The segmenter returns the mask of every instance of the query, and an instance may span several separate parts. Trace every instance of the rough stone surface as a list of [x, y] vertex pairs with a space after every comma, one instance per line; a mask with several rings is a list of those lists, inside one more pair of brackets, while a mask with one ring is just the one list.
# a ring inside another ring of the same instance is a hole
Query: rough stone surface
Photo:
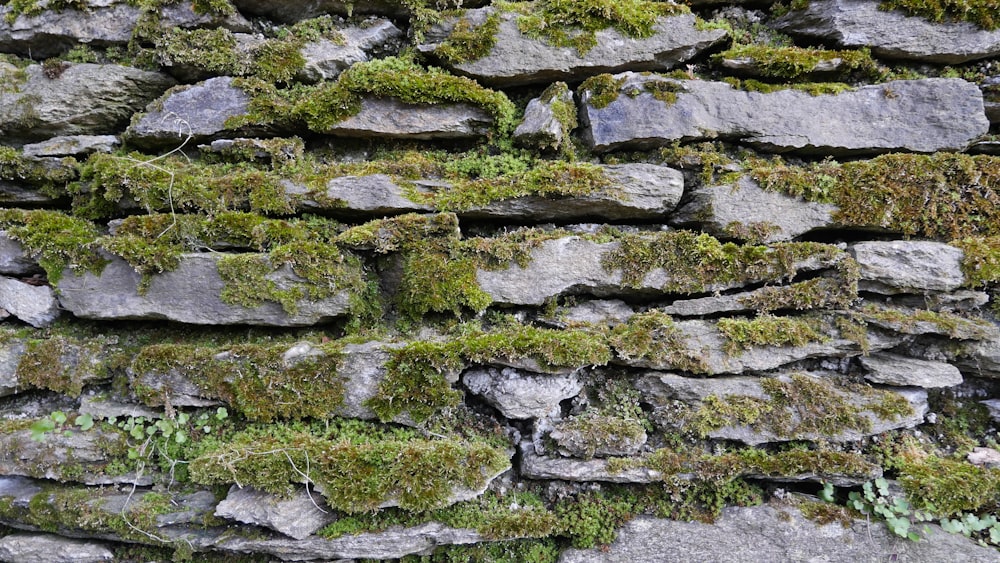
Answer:
[[529, 439], [521, 443], [520, 476], [531, 479], [555, 479], [578, 482], [595, 481], [622, 483], [652, 483], [662, 480], [662, 473], [643, 467], [634, 468], [621, 471], [609, 471], [607, 459], [598, 459], [584, 460], [536, 455], [535, 447]]
[[339, 30], [343, 39], [343, 43], [335, 43], [326, 39], [308, 43], [299, 50], [306, 63], [298, 73], [296, 78], [305, 82], [315, 82], [334, 79], [344, 70], [356, 63], [369, 60], [370, 53], [390, 50], [393, 45], [398, 45], [403, 37], [403, 32], [388, 19], [380, 18], [367, 21], [362, 26], [351, 26]]
[[[764, 400], [770, 399], [761, 385], [761, 378], [742, 376], [703, 379], [684, 377], [672, 373], [652, 372], [640, 377], [635, 385], [654, 406], [666, 405], [675, 400], [697, 405], [710, 396], [721, 398], [733, 396], [744, 396]], [[884, 420], [866, 408], [872, 400], [856, 391], [834, 385], [835, 392], [845, 401], [861, 408], [861, 415], [871, 422], [870, 430], [846, 429], [839, 433], [822, 437], [828, 440], [838, 442], [852, 441], [894, 429], [909, 428], [921, 423], [927, 411], [927, 392], [922, 389], [903, 388], [892, 391], [904, 397], [910, 404], [913, 410], [912, 414]], [[789, 409], [792, 422], [790, 432], [778, 434], [768, 427], [759, 425], [726, 426], [709, 432], [708, 437], [715, 439], [735, 440], [750, 445], [772, 442], [804, 439], [813, 440], [821, 438], [814, 433], [795, 429], [801, 421], [799, 413]], [[832, 374], [799, 372], [804, 375], [821, 379], [830, 378]], [[782, 381], [789, 381], [788, 374], [773, 374]]]
[[962, 383], [962, 376], [958, 368], [948, 363], [935, 361], [923, 360], [882, 352], [859, 358], [862, 366], [867, 370], [864, 378], [873, 383], [900, 386], [911, 386], [929, 388], [951, 387]]
[[723, 509], [721, 517], [711, 524], [640, 517], [623, 526], [611, 547], [586, 550], [569, 549], [560, 556], [559, 563], [686, 563], [692, 561], [711, 561], [719, 563], [765, 563], [779, 561], [791, 561], [835, 563], [875, 563], [894, 560], [916, 563], [934, 563], [959, 560], [971, 563], [983, 563], [1000, 561], [995, 549], [980, 546], [963, 535], [946, 533], [935, 524], [929, 524], [920, 541], [910, 541], [896, 536], [882, 523], [854, 520], [850, 527], [845, 528], [838, 522], [820, 525], [804, 517], [797, 508], [775, 504], [753, 507], [732, 507]]
[[575, 323], [612, 326], [624, 323], [636, 313], [626, 302], [619, 300], [592, 300], [583, 303], [563, 308], [558, 311], [558, 319], [562, 322], [571, 324]]
[[[225, 284], [218, 272], [216, 264], [220, 254], [183, 254], [176, 270], [155, 275], [145, 295], [138, 295], [140, 276], [124, 260], [113, 258], [99, 276], [89, 272], [77, 276], [71, 270], [65, 273], [59, 284], [59, 297], [61, 305], [78, 317], [94, 319], [160, 319], [195, 324], [213, 325], [224, 324], [245, 324], [279, 326], [304, 326], [326, 321], [346, 314], [350, 308], [348, 291], [342, 291], [319, 301], [301, 300], [294, 315], [285, 311], [277, 302], [265, 301], [258, 307], [250, 308], [224, 303], [220, 296]], [[280, 287], [300, 281], [286, 266], [267, 276]]]
[[298, 540], [304, 539], [335, 519], [319, 493], [311, 495], [303, 489], [299, 489], [289, 498], [283, 498], [248, 487], [241, 488], [235, 485], [229, 491], [225, 499], [218, 503], [215, 509], [215, 516], [269, 528]]
[[688, 202], [670, 216], [670, 223], [677, 226], [688, 227], [696, 226], [716, 236], [730, 237], [737, 233], [740, 225], [765, 229], [770, 233], [761, 242], [786, 241], [815, 230], [833, 226], [834, 222], [831, 216], [838, 208], [834, 205], [808, 201], [776, 192], [763, 190], [750, 176], [741, 176], [735, 184], [700, 187], [690, 191]]
[[956, 365], [965, 373], [972, 376], [1000, 379], [1000, 339], [992, 339], [974, 343], [966, 347], [965, 354], [956, 359]]
[[[334, 14], [342, 16], [374, 14], [396, 16], [404, 15], [406, 10], [402, 2], [391, 0], [285, 0], [280, 3], [276, 3], [270, 0], [234, 0], [233, 4], [243, 13], [265, 17], [283, 23], [290, 23], [327, 14]], [[436, 6], [442, 9], [457, 2], [441, 2]], [[467, 5], [478, 3], [474, 1], [464, 3]]]
[[1000, 422], [1000, 399], [990, 399], [992, 400], [980, 401], [980, 403], [987, 407], [991, 417], [994, 421]]
[[119, 146], [120, 142], [115, 135], [71, 135], [57, 137], [40, 142], [26, 145], [22, 147], [24, 156], [37, 157], [85, 156], [96, 152], [109, 153]]
[[961, 269], [964, 253], [961, 249], [942, 243], [927, 241], [872, 241], [853, 244], [849, 250], [860, 266], [861, 278], [858, 289], [888, 294], [903, 293], [922, 293], [930, 291], [948, 292], [957, 289], [965, 283], [965, 277]]
[[[19, 16], [12, 22], [7, 21], [7, 15], [14, 9], [9, 3], [0, 7], [0, 39], [5, 51], [31, 56], [37, 59], [59, 55], [69, 48], [82, 44], [98, 48], [126, 44], [131, 40], [133, 31], [143, 14], [142, 8], [123, 0], [84, 0], [73, 4], [82, 6], [81, 10], [73, 9], [49, 10], [35, 16]], [[237, 13], [226, 16], [200, 14], [195, 11], [191, 2], [180, 2], [163, 7], [160, 24], [165, 29], [176, 27], [188, 28], [197, 27], [225, 27], [233, 31], [249, 31], [250, 23]]]
[[344, 137], [369, 138], [391, 138], [421, 140], [472, 140], [485, 136], [494, 120], [481, 108], [466, 103], [443, 104], [408, 104], [392, 98], [363, 98], [360, 112], [334, 124], [319, 132]]
[[547, 100], [545, 96], [531, 99], [525, 109], [524, 116], [521, 122], [514, 131], [514, 141], [523, 146], [546, 150], [556, 151], [570, 140], [565, 138], [564, 125], [560, 121], [554, 108], [555, 103], [574, 104], [573, 94], [564, 83], [555, 83], [550, 88], [558, 86], [564, 89]]
[[975, 447], [967, 456], [967, 460], [972, 464], [989, 468], [994, 469], [1000, 468], [1000, 451], [992, 448], [980, 447]]
[[[792, 151], [838, 155], [895, 151], [931, 152], [945, 150], [963, 150], [978, 136], [987, 132], [989, 125], [984, 112], [981, 92], [975, 85], [960, 79], [931, 79], [888, 82], [838, 94], [813, 96], [803, 91], [788, 89], [767, 93], [737, 90], [727, 83], [696, 80], [675, 80], [626, 72], [615, 77], [624, 81], [618, 91], [626, 93], [602, 108], [594, 107], [590, 90], [581, 92], [584, 140], [596, 151], [655, 148], [679, 141], [713, 140], [720, 137], [740, 140], [763, 150], [778, 152]], [[648, 84], [667, 83], [678, 89], [675, 103], [668, 104], [655, 98], [646, 89]]]
[[864, 0], [820, 0], [808, 2], [807, 9], [792, 11], [775, 23], [776, 27], [785, 32], [835, 43], [841, 46], [854, 48], [869, 47], [875, 55], [887, 58], [907, 59], [949, 64], [961, 63], [1000, 54], [1000, 30], [987, 31], [973, 24], [964, 22], [932, 22], [920, 17], [911, 17], [900, 11], [881, 11], [877, 3]]
[[[645, 444], [648, 438], [645, 431], [641, 430], [633, 436], [629, 433], [616, 433], [611, 430], [595, 430], [591, 428], [585, 429], [572, 426], [573, 418], [556, 423], [549, 436], [557, 445], [560, 453], [566, 456], [587, 459], [594, 457], [630, 456], [637, 454]], [[614, 425], [626, 422], [623, 418], [601, 415], [588, 415], [593, 417], [592, 422], [599, 428], [609, 428]]]
[[115, 431], [95, 427], [88, 431], [70, 430], [64, 432], [59, 429], [46, 433], [42, 442], [33, 441], [29, 428], [0, 435], [0, 469], [0, 476], [22, 476], [63, 481], [72, 481], [90, 485], [100, 485], [137, 482], [142, 485], [152, 484], [150, 477], [137, 478], [134, 473], [119, 475], [106, 475], [103, 470], [110, 460], [111, 452], [125, 448], [126, 435]]
[[[335, 177], [327, 182], [325, 196], [331, 201], [343, 202], [343, 206], [331, 207], [308, 197], [300, 197], [298, 205], [305, 209], [319, 209], [325, 212], [334, 212], [344, 214], [362, 214], [370, 216], [381, 216], [415, 212], [429, 212], [433, 210], [430, 206], [417, 203], [405, 197], [406, 189], [390, 176], [383, 174], [372, 174], [359, 176], [352, 175]], [[306, 186], [289, 181], [282, 181], [285, 192], [294, 197], [302, 196], [310, 191]]]
[[561, 401], [574, 397], [583, 389], [583, 384], [575, 374], [563, 375], [543, 375], [527, 373], [511, 368], [477, 368], [466, 371], [462, 377], [462, 382], [471, 392], [482, 396], [491, 404], [498, 408], [505, 417], [516, 419], [539, 418], [558, 413]]
[[114, 553], [104, 545], [93, 541], [73, 539], [51, 534], [15, 533], [10, 535], [0, 538], [0, 561], [23, 563], [94, 563], [114, 560]]
[[58, 78], [47, 78], [42, 65], [32, 65], [24, 69], [25, 77], [23, 81], [18, 80], [15, 72], [0, 65], [0, 82], [8, 81], [17, 85], [15, 89], [0, 91], [0, 129], [10, 138], [31, 141], [66, 135], [97, 135], [115, 132], [130, 119], [133, 114], [174, 84], [173, 79], [161, 73], [140, 70], [126, 66], [82, 63], [67, 63]]
[[49, 325], [57, 319], [61, 313], [58, 302], [51, 287], [47, 285], [33, 285], [16, 279], [0, 276], [0, 307], [19, 319], [35, 327], [44, 327]]
[[[502, 13], [494, 47], [482, 58], [449, 66], [461, 74], [470, 76], [485, 84], [500, 86], [510, 86], [562, 80], [579, 80], [589, 75], [626, 70], [665, 70], [692, 58], [722, 41], [726, 34], [719, 29], [701, 31], [696, 28], [694, 15], [690, 14], [659, 18], [653, 28], [653, 36], [643, 39], [631, 38], [611, 28], [596, 32], [597, 44], [583, 55], [575, 47], [557, 47], [543, 39], [531, 38], [519, 32], [516, 13]], [[450, 34], [459, 20], [455, 18], [433, 27], [428, 31], [425, 43], [417, 47], [422, 51], [432, 53]], [[475, 27], [481, 25], [493, 11], [492, 7], [479, 10], [467, 10], [462, 17]]]
[[41, 272], [42, 270], [35, 260], [25, 253], [25, 251], [21, 244], [7, 235], [5, 231], [0, 230], [0, 274], [9, 275], [30, 275]]

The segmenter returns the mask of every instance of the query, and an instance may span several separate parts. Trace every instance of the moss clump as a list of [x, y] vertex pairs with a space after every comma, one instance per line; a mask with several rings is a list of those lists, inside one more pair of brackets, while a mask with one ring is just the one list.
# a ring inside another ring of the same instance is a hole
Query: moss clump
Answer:
[[618, 357], [627, 362], [647, 362], [695, 373], [707, 373], [708, 369], [704, 356], [706, 351], [688, 350], [685, 334], [678, 328], [669, 315], [654, 310], [634, 315], [625, 323], [612, 328], [609, 337], [609, 342]]
[[115, 338], [73, 339], [52, 334], [49, 338], [26, 340], [24, 351], [17, 364], [15, 375], [19, 384], [56, 391], [75, 397], [79, 396], [85, 383], [91, 380], [102, 378], [106, 373], [108, 367], [104, 360], [105, 349], [113, 345]]
[[157, 60], [160, 64], [167, 66], [194, 67], [204, 72], [218, 75], [239, 76], [245, 74], [249, 62], [239, 53], [237, 40], [231, 31], [223, 28], [189, 30], [177, 28], [166, 30], [155, 39]]
[[759, 44], [741, 44], [713, 56], [716, 61], [731, 59], [752, 59], [755, 74], [768, 79], [796, 80], [813, 73], [817, 72], [817, 67], [825, 63], [836, 65], [833, 71], [844, 77], [856, 71], [871, 77], [877, 76], [878, 66], [867, 49], [857, 50], [829, 50], [788, 46], [775, 46]]
[[7, 209], [0, 211], [0, 225], [10, 237], [22, 244], [29, 254], [36, 258], [40, 266], [46, 271], [49, 281], [56, 285], [67, 268], [78, 274], [86, 272], [100, 273], [107, 262], [94, 248], [93, 244], [99, 236], [96, 226], [88, 221], [70, 216], [56, 211]]
[[426, 439], [409, 430], [386, 430], [358, 421], [342, 421], [330, 425], [329, 429], [308, 430], [282, 426], [252, 427], [234, 436], [232, 440], [213, 451], [206, 452], [191, 462], [190, 471], [194, 482], [209, 485], [239, 483], [276, 494], [288, 494], [295, 483], [311, 483], [322, 491], [331, 507], [349, 513], [372, 511], [386, 501], [395, 500], [403, 510], [419, 511], [442, 507], [455, 487], [478, 489], [486, 484], [487, 478], [509, 466], [509, 461], [504, 452], [479, 440], [454, 438]]
[[683, 145], [679, 142], [675, 142], [671, 146], [660, 149], [659, 155], [667, 164], [684, 169], [690, 169], [701, 170], [698, 177], [702, 185], [711, 185], [716, 182], [722, 184], [734, 183], [738, 178], [738, 173], [727, 173], [717, 180], [717, 173], [725, 167], [736, 162], [726, 152], [721, 143], [699, 143]]
[[852, 90], [856, 89], [849, 84], [838, 82], [810, 82], [777, 84], [767, 83], [752, 79], [741, 80], [736, 78], [727, 77], [722, 80], [736, 89], [767, 94], [789, 89], [803, 91], [812, 96], [835, 95]]
[[595, 32], [609, 28], [614, 28], [626, 36], [634, 38], [646, 38], [652, 36], [657, 19], [661, 17], [686, 13], [690, 11], [686, 5], [642, 0], [542, 0], [530, 13], [519, 15], [517, 24], [521, 32], [530, 37], [543, 38], [556, 46], [575, 47], [582, 56], [597, 44]]
[[466, 17], [460, 17], [446, 40], [439, 45], [433, 52], [434, 55], [451, 64], [459, 64], [476, 60], [486, 56], [492, 49], [496, 42], [496, 37], [501, 21], [499, 13], [494, 12], [488, 15], [481, 24], [475, 25]]
[[731, 354], [737, 354], [754, 346], [803, 346], [812, 342], [822, 342], [829, 339], [823, 332], [817, 319], [805, 318], [777, 317], [770, 315], [762, 315], [752, 319], [738, 319], [732, 318], [720, 319], [716, 326], [727, 340], [726, 351]]
[[599, 74], [591, 77], [585, 80], [578, 89], [579, 92], [588, 92], [589, 96], [585, 99], [590, 105], [596, 109], [601, 109], [606, 107], [617, 99], [625, 82], [625, 78], [616, 79], [611, 74]]
[[677, 99], [677, 93], [685, 91], [683, 87], [679, 82], [662, 80], [646, 81], [643, 86], [644, 90], [652, 95], [656, 99], [668, 105], [674, 104]]
[[568, 450], [576, 457], [590, 459], [597, 455], [602, 457], [610, 451], [620, 451], [623, 446], [637, 445], [645, 441], [646, 435], [642, 421], [636, 418], [615, 416], [591, 411], [568, 419], [557, 426], [560, 437], [558, 441], [561, 448]]
[[663, 287], [664, 292], [693, 293], [756, 281], [778, 280], [794, 276], [798, 270], [797, 263], [808, 258], [831, 262], [844, 253], [833, 246], [814, 243], [778, 243], [770, 246], [723, 243], [707, 234], [681, 230], [648, 234], [624, 234], [619, 237], [618, 247], [602, 256], [602, 265], [609, 272], [620, 270], [622, 274], [622, 284], [632, 287], [641, 287], [646, 274], [655, 269], [663, 269], [669, 276]]
[[[0, 147], [0, 180], [22, 183], [36, 187], [44, 194], [52, 196], [65, 195], [65, 185], [76, 179], [76, 159], [68, 158], [64, 159], [57, 164], [26, 157], [20, 152], [10, 147]], [[5, 91], [0, 86], [0, 92]]]
[[[223, 400], [250, 421], [269, 422], [278, 419], [327, 418], [342, 403], [344, 395], [344, 379], [338, 372], [343, 356], [342, 347], [339, 343], [300, 344], [302, 356], [285, 358], [290, 349], [289, 345], [240, 345], [216, 348], [201, 346], [166, 344], [145, 347], [136, 355], [130, 367], [133, 377], [140, 381], [147, 381], [174, 372], [181, 373], [201, 388], [207, 397]], [[170, 400], [162, 391], [139, 384], [135, 390], [142, 401], [149, 406], [162, 406]]]
[[864, 321], [880, 325], [905, 334], [914, 334], [937, 333], [944, 334], [954, 339], [965, 340], [983, 340], [992, 338], [996, 331], [996, 327], [992, 323], [980, 318], [967, 318], [951, 313], [922, 310], [912, 310], [908, 311], [889, 308], [882, 308], [871, 304], [861, 309], [856, 315]]
[[833, 218], [840, 223], [852, 226], [881, 228], [906, 235], [948, 240], [979, 236], [997, 236], [1000, 231], [1000, 157], [946, 153], [928, 155], [896, 154], [883, 155], [870, 160], [845, 163], [824, 162], [810, 167], [789, 166], [779, 161], [750, 161], [751, 175], [765, 188], [804, 197], [809, 200], [835, 203], [839, 208]]
[[962, 264], [962, 269], [968, 284], [972, 287], [983, 287], [1000, 281], [1000, 237], [967, 237], [950, 243], [962, 249], [964, 253]]
[[841, 270], [848, 270], [842, 277], [827, 277], [817, 278], [784, 286], [774, 286], [762, 288], [745, 297], [740, 298], [740, 302], [760, 313], [769, 313], [773, 311], [789, 309], [802, 311], [831, 308], [842, 309], [848, 308], [857, 298], [857, 264], [850, 257], [845, 257], [843, 262], [854, 262]]
[[963, 21], [972, 23], [986, 30], [993, 30], [1000, 29], [1000, 4], [995, 0], [882, 0], [879, 5], [879, 9], [888, 11], [893, 10], [900, 10], [912, 16], [918, 16], [933, 22], [954, 22]]
[[915, 508], [929, 511], [934, 514], [942, 516], [952, 516], [967, 512], [977, 513], [984, 510], [993, 513], [1000, 508], [1000, 470], [975, 466], [963, 460], [958, 460], [931, 456], [920, 461], [904, 464], [900, 470], [899, 480], [905, 492]]

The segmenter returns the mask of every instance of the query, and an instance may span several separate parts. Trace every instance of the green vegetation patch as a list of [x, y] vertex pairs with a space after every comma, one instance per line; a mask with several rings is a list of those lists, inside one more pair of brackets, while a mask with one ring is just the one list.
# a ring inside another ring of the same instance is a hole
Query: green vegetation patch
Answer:
[[972, 23], [986, 30], [993, 30], [1000, 29], [1000, 3], [996, 0], [882, 0], [879, 5], [879, 9], [887, 11], [894, 10], [900, 10], [912, 16], [918, 16], [933, 22], [954, 22], [963, 21]]
[[926, 310], [903, 310], [867, 305], [854, 315], [861, 320], [879, 325], [904, 334], [916, 334], [935, 333], [944, 334], [954, 339], [965, 340], [983, 340], [991, 338], [996, 334], [996, 326], [982, 318], [967, 318], [951, 313]]
[[669, 276], [662, 289], [673, 293], [694, 293], [708, 291], [713, 288], [734, 286], [755, 281], [774, 281], [794, 277], [804, 260], [832, 263], [844, 252], [833, 246], [816, 243], [778, 243], [771, 245], [740, 245], [722, 242], [708, 234], [681, 230], [648, 234], [624, 234], [619, 237], [618, 247], [603, 256], [602, 265], [609, 272], [620, 270], [622, 274], [622, 284], [632, 287], [641, 287], [645, 276], [652, 270], [663, 269]]
[[962, 265], [962, 269], [968, 284], [973, 287], [982, 287], [1000, 281], [1000, 237], [967, 237], [950, 243], [962, 249], [964, 253]]
[[752, 319], [725, 318], [718, 321], [716, 326], [727, 340], [726, 351], [732, 355], [755, 346], [803, 346], [812, 342], [822, 342], [828, 339], [824, 332], [818, 319], [797, 317], [778, 317], [771, 315], [762, 315]]
[[796, 80], [817, 71], [817, 67], [824, 64], [836, 65], [834, 72], [843, 76], [856, 72], [861, 72], [868, 76], [875, 76], [878, 72], [878, 66], [867, 49], [857, 50], [830, 50], [789, 46], [775, 46], [759, 44], [741, 44], [713, 56], [715, 60], [720, 61], [728, 59], [749, 59], [753, 61], [755, 75], [771, 79]]
[[601, 109], [606, 107], [617, 99], [626, 80], [624, 77], [615, 79], [611, 74], [599, 74], [586, 79], [578, 88], [579, 92], [589, 92], [589, 96], [586, 101], [595, 109]]
[[293, 489], [293, 483], [310, 483], [323, 493], [332, 508], [350, 513], [372, 511], [385, 502], [395, 500], [403, 510], [419, 511], [443, 507], [454, 488], [480, 489], [485, 486], [488, 478], [508, 467], [510, 462], [505, 452], [480, 440], [455, 438], [425, 439], [413, 430], [387, 429], [363, 422], [347, 420], [331, 423], [328, 429], [307, 430], [280, 426], [252, 427], [237, 434], [227, 443], [192, 460], [190, 467], [192, 481], [207, 485], [222, 485], [236, 482], [276, 494], [289, 494]]
[[[496, 36], [502, 19], [497, 11], [489, 14], [483, 22], [475, 26], [468, 18], [463, 15], [459, 18], [447, 39], [434, 49], [433, 54], [446, 62], [454, 65], [477, 60], [489, 54], [496, 42]], [[444, 13], [445, 17], [454, 14]]]
[[899, 482], [915, 507], [942, 516], [952, 516], [967, 512], [977, 513], [984, 511], [995, 514], [1000, 508], [1000, 470], [972, 465], [964, 460], [960, 460], [930, 456], [923, 460], [905, 464], [900, 470]]
[[732, 77], [726, 77], [721, 80], [736, 89], [767, 94], [784, 90], [796, 90], [805, 92], [811, 96], [834, 95], [855, 90], [851, 85], [840, 82], [798, 82], [775, 84], [752, 79], [739, 79]]
[[17, 364], [15, 375], [19, 384], [44, 389], [48, 389], [75, 397], [79, 396], [85, 383], [108, 376], [107, 349], [112, 347], [117, 343], [117, 338], [97, 336], [91, 339], [83, 339], [71, 338], [58, 335], [53, 335], [43, 339], [29, 339], [25, 341], [25, 348]]
[[13, 239], [19, 242], [46, 272], [49, 282], [56, 286], [67, 268], [79, 275], [85, 272], [100, 274], [107, 262], [96, 250], [94, 244], [100, 234], [95, 225], [86, 220], [70, 216], [57, 211], [37, 210], [3, 209], [0, 213], [0, 227]]
[[[53, 197], [57, 197], [64, 194], [66, 184], [76, 179], [76, 160], [72, 158], [65, 158], [55, 164], [48, 160], [40, 160], [26, 157], [19, 151], [10, 147], [0, 147], [0, 180], [22, 183], [38, 188], [41, 193]], [[5, 91], [0, 86], [0, 92]]]
[[816, 201], [835, 203], [839, 209], [833, 216], [837, 222], [850, 226], [881, 228], [906, 235], [948, 240], [979, 236], [1000, 236], [1000, 157], [949, 153], [936, 153], [931, 155], [887, 154], [872, 159], [839, 164], [829, 160], [808, 166], [788, 166], [779, 159], [769, 161], [751, 160], [748, 167], [752, 176], [765, 188]]
[[659, 311], [652, 310], [634, 315], [625, 323], [614, 327], [609, 334], [609, 342], [618, 357], [627, 362], [648, 362], [658, 366], [663, 365], [694, 373], [707, 373], [708, 367], [704, 358], [706, 351], [691, 350], [687, 348], [687, 340], [683, 332], [674, 322], [670, 316]]

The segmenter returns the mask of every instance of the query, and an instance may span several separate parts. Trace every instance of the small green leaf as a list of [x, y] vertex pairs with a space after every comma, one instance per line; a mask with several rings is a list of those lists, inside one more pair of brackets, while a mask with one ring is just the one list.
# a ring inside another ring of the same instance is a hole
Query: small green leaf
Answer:
[[93, 419], [90, 414], [84, 414], [77, 416], [74, 422], [75, 425], [80, 427], [84, 431], [91, 429], [94, 425]]
[[50, 414], [50, 418], [57, 424], [63, 424], [66, 422], [67, 418], [66, 414], [61, 411], [56, 411]]

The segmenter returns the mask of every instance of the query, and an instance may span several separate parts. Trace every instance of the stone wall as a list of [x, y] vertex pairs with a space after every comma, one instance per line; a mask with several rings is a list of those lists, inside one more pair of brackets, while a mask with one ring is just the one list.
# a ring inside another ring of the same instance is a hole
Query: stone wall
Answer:
[[1000, 561], [1000, 336], [996, 306], [1000, 261], [1000, 121], [1000, 6], [978, 0], [960, 15], [926, 0], [813, 0], [785, 5], [637, 0], [435, 1], [427, 0], [74, 0], [0, 3], [0, 309], [0, 561], [563, 561]]

